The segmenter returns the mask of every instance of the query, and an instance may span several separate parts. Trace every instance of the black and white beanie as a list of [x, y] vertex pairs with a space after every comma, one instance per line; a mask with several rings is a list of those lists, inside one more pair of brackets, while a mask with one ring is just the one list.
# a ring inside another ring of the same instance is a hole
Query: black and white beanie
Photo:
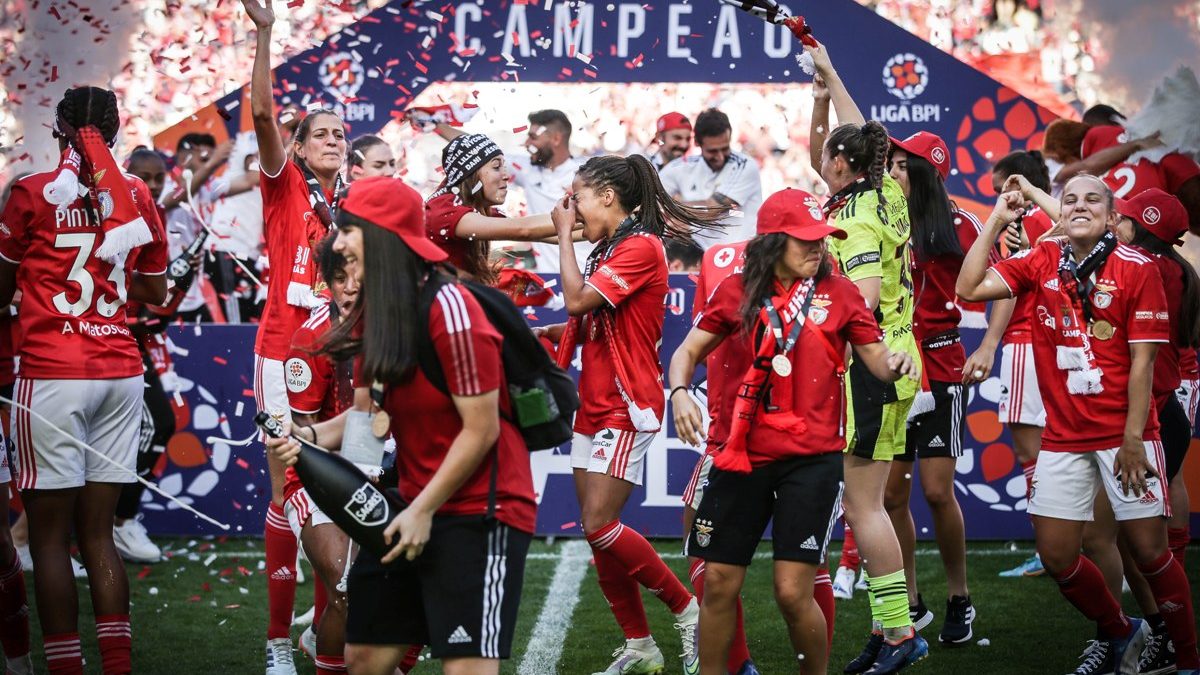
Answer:
[[430, 198], [441, 196], [459, 185], [469, 176], [492, 159], [503, 154], [499, 146], [484, 134], [464, 134], [451, 140], [444, 149], [442, 155], [442, 163], [444, 174], [443, 182]]

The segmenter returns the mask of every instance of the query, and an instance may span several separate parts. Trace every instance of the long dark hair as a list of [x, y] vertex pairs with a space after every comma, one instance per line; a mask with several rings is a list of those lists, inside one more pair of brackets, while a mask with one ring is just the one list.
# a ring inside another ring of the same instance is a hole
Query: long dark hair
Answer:
[[[363, 253], [363, 281], [359, 296], [349, 315], [328, 334], [319, 350], [339, 360], [363, 354], [363, 377], [370, 382], [398, 384], [409, 376], [417, 361], [417, 317], [420, 289], [431, 268], [427, 262], [416, 254], [397, 236], [370, 222], [343, 211], [337, 214], [339, 228], [355, 227], [361, 230]], [[354, 336], [355, 326], [364, 321], [361, 339]]]
[[922, 157], [908, 152], [906, 162], [909, 187], [907, 203], [912, 232], [911, 243], [918, 259], [928, 260], [938, 256], [949, 255], [960, 257], [964, 254], [956, 232], [954, 210], [940, 175], [935, 167]]
[[1014, 151], [997, 162], [992, 169], [993, 173], [998, 174], [1006, 179], [1013, 175], [1019, 175], [1024, 177], [1034, 186], [1047, 193], [1051, 193], [1051, 180], [1042, 152], [1034, 151]]
[[[762, 299], [774, 296], [775, 265], [785, 252], [790, 235], [783, 233], [773, 233], [758, 236], [748, 242], [744, 252], [745, 262], [743, 273], [744, 294], [741, 309], [744, 330], [749, 334], [753, 331], [758, 318]], [[832, 274], [833, 267], [830, 257], [826, 254], [814, 278], [819, 282]]]
[[853, 171], [865, 175], [870, 185], [876, 192], [879, 205], [879, 217], [886, 223], [886, 213], [883, 207], [887, 204], [882, 188], [890, 141], [886, 127], [875, 120], [871, 120], [861, 125], [851, 124], [843, 124], [834, 129], [826, 140], [825, 148], [831, 158], [843, 156]]
[[[490, 261], [490, 240], [475, 237], [464, 240], [465, 248], [464, 271], [476, 280], [484, 284], [493, 285], [498, 277], [498, 271]], [[492, 210], [495, 206], [487, 201], [482, 188], [479, 174], [489, 163], [485, 163], [461, 182], [458, 189], [458, 200], [464, 205], [484, 216], [493, 216]]]
[[622, 208], [632, 215], [636, 213], [640, 231], [652, 233], [659, 237], [690, 243], [693, 235], [720, 227], [720, 221], [728, 215], [729, 209], [724, 207], [700, 207], [688, 206], [675, 201], [662, 185], [657, 172], [645, 157], [635, 154], [628, 157], [610, 155], [591, 158], [581, 166], [576, 175], [584, 185], [596, 191], [609, 187], [613, 189]]
[[[1144, 228], [1140, 222], [1132, 219], [1134, 234], [1131, 244], [1151, 253], [1168, 258], [1178, 266], [1182, 275], [1183, 287], [1182, 297], [1178, 299], [1177, 307], [1171, 307], [1171, 311], [1178, 311], [1177, 332], [1174, 341], [1177, 346], [1192, 348], [1200, 347], [1200, 278], [1195, 270], [1178, 252], [1172, 244], [1164, 241]], [[1168, 298], [1169, 304], [1177, 299]]]

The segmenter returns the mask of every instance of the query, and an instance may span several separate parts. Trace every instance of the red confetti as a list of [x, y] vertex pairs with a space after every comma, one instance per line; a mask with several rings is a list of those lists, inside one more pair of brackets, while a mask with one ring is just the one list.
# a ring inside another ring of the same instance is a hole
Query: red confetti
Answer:
[[139, 580], [147, 577], [151, 572], [151, 567], [145, 566], [138, 572], [137, 577]]
[[250, 469], [249, 464], [246, 460], [242, 458], [238, 458], [235, 463], [240, 467], [244, 469]]
[[528, 125], [524, 125], [522, 126], [513, 128], [513, 133], [515, 134], [524, 132], [528, 130]]
[[561, 527], [560, 525], [560, 530], [567, 530], [573, 528], [577, 525], [577, 522], [573, 521], [572, 522], [564, 523]]
[[213, 361], [221, 365], [227, 365], [228, 363], [226, 359], [218, 356], [214, 356]]

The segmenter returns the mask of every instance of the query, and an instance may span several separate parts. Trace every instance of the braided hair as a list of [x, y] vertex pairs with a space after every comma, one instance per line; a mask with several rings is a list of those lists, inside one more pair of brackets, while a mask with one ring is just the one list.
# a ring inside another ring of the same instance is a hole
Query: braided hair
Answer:
[[883, 222], [887, 222], [885, 207], [887, 202], [882, 189], [884, 175], [887, 169], [888, 152], [890, 141], [886, 127], [877, 121], [871, 119], [862, 125], [848, 124], [840, 125], [829, 135], [825, 146], [830, 158], [842, 156], [854, 172], [865, 176], [871, 187], [875, 190], [878, 200], [878, 214]]
[[[115, 142], [120, 125], [120, 120], [116, 96], [113, 91], [97, 87], [85, 86], [68, 89], [56, 107], [56, 117], [53, 134], [63, 148], [74, 143], [77, 130], [87, 126], [96, 127], [107, 145], [111, 147]], [[88, 211], [97, 224], [101, 222], [100, 211], [92, 193], [93, 179], [89, 172], [81, 172], [79, 179], [80, 183], [89, 189], [83, 198]]]
[[636, 154], [625, 157], [611, 155], [595, 157], [582, 164], [576, 175], [585, 186], [597, 191], [607, 188], [613, 189], [622, 208], [631, 215], [636, 214], [636, 226], [627, 232], [618, 232], [614, 239], [636, 232], [647, 232], [662, 238], [691, 243], [693, 235], [720, 227], [720, 221], [727, 216], [729, 209], [725, 207], [698, 207], [685, 205], [675, 201], [662, 185], [657, 172], [645, 157]]

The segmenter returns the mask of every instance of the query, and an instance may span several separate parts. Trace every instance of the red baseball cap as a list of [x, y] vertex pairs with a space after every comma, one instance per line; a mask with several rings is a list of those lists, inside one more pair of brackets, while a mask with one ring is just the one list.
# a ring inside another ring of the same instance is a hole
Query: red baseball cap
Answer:
[[1182, 236], [1189, 228], [1189, 219], [1186, 209], [1176, 197], [1158, 188], [1150, 188], [1127, 200], [1116, 199], [1116, 210], [1123, 216], [1129, 217], [1142, 225], [1145, 229], [1158, 238], [1168, 243], [1179, 245], [1184, 244]]
[[400, 179], [383, 176], [375, 176], [357, 180], [351, 184], [341, 206], [345, 212], [376, 225], [400, 237], [417, 255], [430, 262], [439, 262], [447, 259], [447, 254], [426, 236], [424, 214], [424, 203], [420, 195]]
[[1084, 137], [1081, 148], [1081, 158], [1085, 159], [1099, 151], [1116, 146], [1125, 141], [1125, 131], [1122, 127], [1113, 125], [1095, 126], [1088, 130]]
[[761, 235], [776, 233], [784, 233], [803, 241], [817, 241], [829, 236], [841, 239], [846, 237], [845, 231], [827, 224], [824, 214], [817, 199], [807, 191], [791, 188], [787, 188], [773, 194], [762, 203], [758, 212], [756, 234]]
[[656, 125], [656, 132], [661, 133], [667, 131], [679, 129], [684, 129], [691, 130], [692, 126], [688, 118], [680, 112], [669, 112], [658, 118]]
[[950, 173], [950, 159], [947, 145], [940, 137], [930, 132], [920, 131], [901, 141], [894, 138], [890, 139], [893, 146], [902, 150], [911, 155], [915, 155], [927, 161], [935, 167], [943, 181], [947, 179]]

